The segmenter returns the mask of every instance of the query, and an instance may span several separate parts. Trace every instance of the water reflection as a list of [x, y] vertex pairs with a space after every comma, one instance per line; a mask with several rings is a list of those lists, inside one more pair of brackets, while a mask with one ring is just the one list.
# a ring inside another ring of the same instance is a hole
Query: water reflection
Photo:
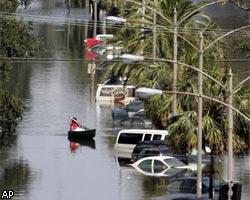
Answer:
[[83, 139], [69, 138], [68, 139], [70, 143], [70, 150], [72, 146], [72, 149], [76, 148], [77, 149], [80, 147], [78, 146], [86, 147], [90, 147], [88, 148], [94, 149], [96, 148], [95, 141], [94, 139], [90, 139], [86, 140]]

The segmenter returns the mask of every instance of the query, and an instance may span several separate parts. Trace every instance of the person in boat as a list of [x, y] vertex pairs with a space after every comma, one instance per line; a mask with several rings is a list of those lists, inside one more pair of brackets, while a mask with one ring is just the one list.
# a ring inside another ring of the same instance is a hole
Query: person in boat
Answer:
[[83, 128], [83, 127], [78, 121], [76, 117], [72, 117], [70, 123], [70, 131], [73, 131], [78, 128]]

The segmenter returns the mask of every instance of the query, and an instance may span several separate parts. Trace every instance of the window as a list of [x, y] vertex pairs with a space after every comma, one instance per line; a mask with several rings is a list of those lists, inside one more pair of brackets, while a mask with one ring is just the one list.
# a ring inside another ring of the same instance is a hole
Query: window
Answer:
[[151, 166], [152, 160], [146, 160], [142, 161], [141, 163], [139, 163], [138, 167], [144, 171], [147, 172], [151, 173]]
[[109, 87], [102, 87], [100, 94], [100, 96], [108, 96], [106, 97], [111, 96], [111, 91], [112, 93], [113, 88]]
[[162, 162], [158, 160], [154, 160], [154, 173], [159, 173], [168, 168], [167, 167], [163, 162]]
[[118, 140], [118, 143], [123, 144], [135, 144], [139, 143], [142, 139], [142, 136], [144, 135], [140, 134], [133, 133], [131, 134], [127, 133], [123, 133], [121, 134], [120, 135], [120, 136]]
[[[146, 156], [158, 156], [159, 155], [159, 151], [155, 150], [146, 150], [145, 152]], [[145, 156], [144, 155], [144, 157], [145, 157]]]
[[150, 141], [151, 137], [151, 134], [145, 134], [144, 141]]
[[156, 134], [153, 136], [153, 140], [161, 140], [161, 135]]
[[163, 160], [165, 161], [163, 162], [167, 163], [168, 166], [171, 167], [185, 166], [185, 164], [179, 160], [175, 158], [168, 158]]
[[128, 88], [128, 97], [134, 97], [135, 95], [135, 88]]

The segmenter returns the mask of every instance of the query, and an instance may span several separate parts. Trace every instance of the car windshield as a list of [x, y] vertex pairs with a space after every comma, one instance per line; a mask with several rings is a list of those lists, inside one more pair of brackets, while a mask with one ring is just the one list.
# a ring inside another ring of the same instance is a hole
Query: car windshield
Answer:
[[179, 160], [175, 158], [168, 158], [164, 159], [165, 164], [166, 163], [171, 167], [176, 167], [185, 166], [185, 164]]

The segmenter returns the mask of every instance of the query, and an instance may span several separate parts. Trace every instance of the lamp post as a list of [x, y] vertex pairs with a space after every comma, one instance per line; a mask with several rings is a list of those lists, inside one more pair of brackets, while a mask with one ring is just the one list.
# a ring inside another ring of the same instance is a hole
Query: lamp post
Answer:
[[[233, 177], [233, 140], [233, 116], [232, 109], [230, 108], [228, 108], [228, 178], [229, 184], [228, 199], [230, 200], [231, 198], [232, 189]], [[228, 104], [232, 107], [233, 100], [232, 95], [233, 91], [232, 84], [232, 71], [230, 67], [229, 71], [229, 75], [228, 90], [229, 94], [228, 100]]]
[[[198, 158], [197, 165], [197, 196], [200, 197], [201, 197], [202, 193], [202, 117], [203, 119], [202, 113], [203, 107], [202, 103], [203, 87], [203, 77], [201, 73], [199, 71], [198, 76], [198, 89], [199, 93], [198, 104], [198, 135], [197, 154]], [[199, 35], [200, 35], [199, 60], [199, 70], [203, 72], [203, 34], [201, 31]]]
[[[156, 58], [156, 12], [153, 12], [153, 58]], [[154, 6], [156, 9], [157, 0], [154, 0]]]
[[[174, 14], [173, 27], [173, 33], [174, 31], [173, 38], [173, 59], [175, 62], [173, 64], [173, 91], [176, 91], [177, 81], [177, 55], [178, 51], [177, 42], [177, 11], [175, 6], [173, 13]], [[177, 95], [175, 94], [173, 94], [173, 99], [172, 110], [173, 116], [175, 116], [177, 112]]]

